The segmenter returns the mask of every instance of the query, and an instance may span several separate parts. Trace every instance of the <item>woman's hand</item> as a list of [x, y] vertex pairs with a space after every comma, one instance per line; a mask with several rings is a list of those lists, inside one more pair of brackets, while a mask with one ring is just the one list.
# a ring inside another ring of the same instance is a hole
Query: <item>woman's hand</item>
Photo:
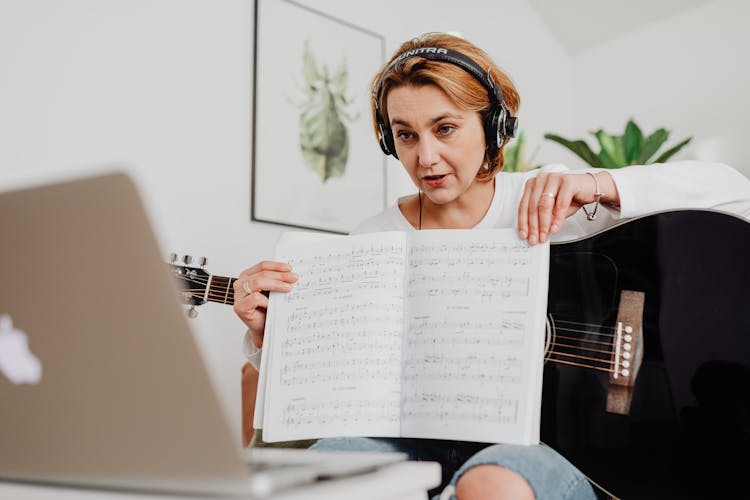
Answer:
[[271, 291], [286, 292], [291, 290], [293, 284], [298, 280], [298, 276], [291, 271], [291, 266], [285, 263], [270, 261], [263, 261], [242, 272], [234, 284], [234, 312], [250, 330], [253, 343], [258, 348], [262, 347], [268, 300], [267, 292]]
[[597, 200], [597, 184], [591, 174], [596, 175], [602, 195], [600, 201], [606, 201], [610, 203], [619, 203], [619, 197], [614, 181], [609, 173], [602, 171], [587, 173], [541, 173], [527, 181], [518, 210], [518, 229], [520, 238], [527, 239], [530, 245], [546, 242], [550, 234], [556, 233], [562, 226], [566, 218], [574, 214], [584, 205]]

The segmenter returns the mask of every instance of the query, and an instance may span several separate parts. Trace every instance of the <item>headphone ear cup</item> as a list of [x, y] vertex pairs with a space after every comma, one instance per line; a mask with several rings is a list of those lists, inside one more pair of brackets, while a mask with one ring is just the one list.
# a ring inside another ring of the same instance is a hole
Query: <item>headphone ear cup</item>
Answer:
[[496, 106], [488, 115], [488, 120], [485, 126], [486, 143], [488, 147], [499, 148], [504, 139], [504, 123], [506, 114], [505, 109], [501, 106]]
[[485, 129], [487, 145], [492, 147], [499, 148], [502, 144], [505, 138], [512, 138], [516, 136], [518, 123], [517, 118], [510, 115], [504, 105], [499, 105], [489, 115], [489, 120]]
[[398, 158], [396, 152], [392, 130], [384, 121], [380, 112], [376, 107], [375, 115], [380, 134], [379, 146], [385, 155], [393, 155], [397, 160]]
[[381, 138], [379, 142], [382, 150], [386, 155], [391, 155], [398, 159], [394, 142], [392, 130], [390, 127], [381, 127]]
[[508, 137], [516, 137], [518, 125], [518, 118], [509, 116], [505, 121], [505, 128], [504, 135]]

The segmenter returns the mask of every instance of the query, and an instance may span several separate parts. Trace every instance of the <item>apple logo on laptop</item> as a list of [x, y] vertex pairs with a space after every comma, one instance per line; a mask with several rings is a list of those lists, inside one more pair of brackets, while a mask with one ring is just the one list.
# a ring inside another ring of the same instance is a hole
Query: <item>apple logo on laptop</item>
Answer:
[[10, 315], [3, 313], [0, 317], [0, 372], [14, 384], [38, 384], [42, 376], [42, 366], [40, 360], [29, 350], [27, 334], [22, 331], [14, 328]]

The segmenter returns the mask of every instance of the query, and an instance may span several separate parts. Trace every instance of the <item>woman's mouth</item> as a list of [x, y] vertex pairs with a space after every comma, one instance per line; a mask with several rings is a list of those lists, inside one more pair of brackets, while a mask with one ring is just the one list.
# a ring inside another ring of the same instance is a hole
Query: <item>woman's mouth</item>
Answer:
[[435, 175], [425, 176], [422, 178], [425, 183], [430, 186], [433, 187], [439, 186], [444, 183], [448, 175], [447, 173], [442, 175]]

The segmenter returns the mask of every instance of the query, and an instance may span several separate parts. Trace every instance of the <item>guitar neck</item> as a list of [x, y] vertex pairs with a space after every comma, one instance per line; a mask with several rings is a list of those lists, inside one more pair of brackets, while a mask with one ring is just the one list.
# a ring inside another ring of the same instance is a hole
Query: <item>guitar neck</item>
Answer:
[[204, 298], [208, 301], [213, 302], [231, 305], [234, 305], [234, 290], [233, 285], [237, 279], [223, 276], [211, 275], [207, 287], [207, 292]]

